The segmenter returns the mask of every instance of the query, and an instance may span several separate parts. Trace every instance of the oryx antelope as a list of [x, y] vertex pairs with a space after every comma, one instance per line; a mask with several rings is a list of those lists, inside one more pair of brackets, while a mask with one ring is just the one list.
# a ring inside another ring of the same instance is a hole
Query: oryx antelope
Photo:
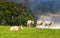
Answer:
[[34, 21], [30, 20], [28, 20], [27, 23], [27, 27], [31, 27], [34, 23]]

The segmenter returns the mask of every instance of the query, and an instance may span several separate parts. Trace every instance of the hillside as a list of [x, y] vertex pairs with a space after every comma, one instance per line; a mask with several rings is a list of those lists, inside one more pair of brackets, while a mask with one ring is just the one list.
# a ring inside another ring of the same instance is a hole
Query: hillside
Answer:
[[35, 17], [33, 15], [31, 10], [25, 7], [21, 4], [17, 5], [19, 4], [16, 4], [12, 3], [14, 2], [10, 3], [5, 0], [0, 0], [0, 24], [2, 24], [6, 25], [4, 24], [13, 25], [21, 24], [26, 25], [27, 20], [32, 19], [30, 20], [35, 20]]

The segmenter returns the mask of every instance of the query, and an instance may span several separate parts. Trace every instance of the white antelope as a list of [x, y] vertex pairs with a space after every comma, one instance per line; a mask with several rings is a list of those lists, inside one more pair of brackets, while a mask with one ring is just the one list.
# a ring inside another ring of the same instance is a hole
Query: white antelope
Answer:
[[45, 26], [49, 26], [48, 27], [52, 25], [54, 23], [50, 21], [45, 21]]
[[18, 31], [23, 29], [23, 27], [21, 26], [13, 26], [9, 29], [12, 31]]
[[27, 23], [27, 27], [31, 27], [34, 23], [34, 21], [30, 20], [28, 20]]
[[42, 25], [44, 23], [41, 21], [37, 21], [37, 25]]

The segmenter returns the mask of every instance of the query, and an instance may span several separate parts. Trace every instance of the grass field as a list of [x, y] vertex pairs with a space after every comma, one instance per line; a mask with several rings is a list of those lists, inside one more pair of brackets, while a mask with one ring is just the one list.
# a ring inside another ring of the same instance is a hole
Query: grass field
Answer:
[[0, 38], [60, 38], [60, 30], [56, 30], [46, 29], [39, 29], [32, 27], [34, 28], [28, 28], [24, 27], [24, 29], [19, 31], [11, 31], [9, 30], [10, 26], [0, 26]]

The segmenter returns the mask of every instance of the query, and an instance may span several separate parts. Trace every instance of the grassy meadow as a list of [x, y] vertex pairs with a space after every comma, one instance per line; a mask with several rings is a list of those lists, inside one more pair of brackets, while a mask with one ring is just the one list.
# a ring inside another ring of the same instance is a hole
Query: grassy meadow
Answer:
[[0, 26], [0, 38], [60, 38], [60, 30], [58, 29], [59, 30], [49, 29], [38, 29], [34, 27], [29, 28], [25, 27], [24, 28], [23, 30], [17, 31], [12, 31], [8, 30], [10, 29], [10, 26]]

